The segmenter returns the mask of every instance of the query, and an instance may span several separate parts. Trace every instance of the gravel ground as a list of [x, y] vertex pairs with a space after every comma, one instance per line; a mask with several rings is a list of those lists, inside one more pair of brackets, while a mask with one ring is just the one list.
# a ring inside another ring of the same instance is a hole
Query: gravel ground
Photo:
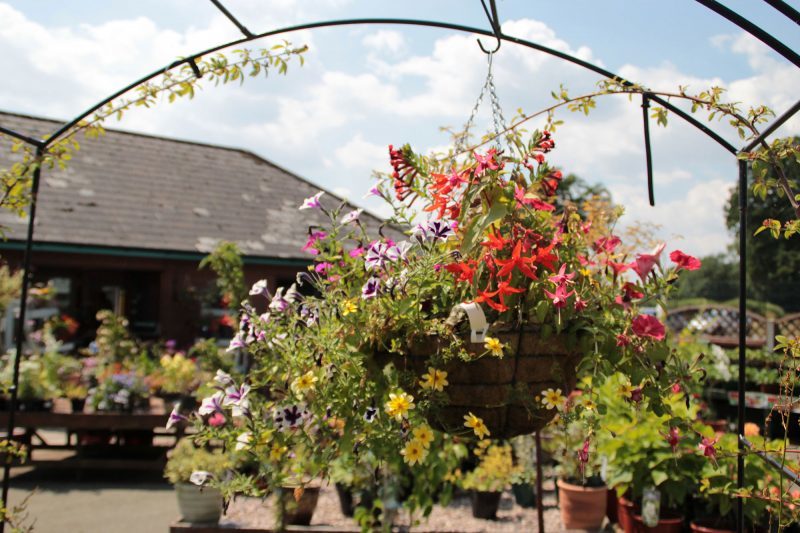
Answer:
[[[515, 504], [512, 494], [507, 490], [503, 495], [496, 521], [472, 518], [470, 499], [466, 496], [456, 498], [446, 507], [436, 506], [430, 516], [411, 531], [441, 531], [470, 533], [481, 532], [534, 532], [538, 531], [536, 510], [523, 508]], [[232, 525], [267, 528], [274, 525], [274, 515], [272, 509], [273, 498], [264, 501], [254, 498], [240, 498], [231, 504], [222, 522]], [[338, 497], [333, 486], [322, 486], [317, 507], [312, 520], [312, 525], [323, 525], [339, 527], [355, 527], [355, 521], [341, 514]], [[562, 531], [563, 529], [551, 482], [549, 487], [545, 485], [544, 510], [545, 531]], [[406, 525], [410, 523], [410, 517], [406, 515], [401, 517], [400, 522]]]

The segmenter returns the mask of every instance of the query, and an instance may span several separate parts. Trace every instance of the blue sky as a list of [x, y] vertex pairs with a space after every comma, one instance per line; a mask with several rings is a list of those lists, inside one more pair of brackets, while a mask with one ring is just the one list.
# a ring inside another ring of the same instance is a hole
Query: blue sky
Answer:
[[[306, 67], [292, 70], [287, 77], [255, 81], [242, 87], [206, 88], [194, 102], [137, 111], [113, 127], [246, 148], [358, 203], [371, 184], [370, 169], [387, 169], [386, 145], [408, 142], [421, 151], [447, 145], [439, 126], [461, 126], [467, 117], [485, 77], [486, 62], [472, 36], [433, 29], [387, 26], [362, 26], [300, 32], [287, 37], [295, 44], [309, 43]], [[68, 119], [120, 86], [185, 54], [238, 37], [238, 31], [205, 0], [142, 0], [135, 2], [24, 0], [0, 1], [0, 68], [13, 74], [0, 83], [0, 109]], [[770, 105], [780, 114], [800, 96], [800, 70], [693, 0], [629, 0], [550, 2], [497, 0], [503, 31], [578, 55], [654, 89], [675, 90], [681, 84], [698, 91], [714, 84], [728, 88], [731, 100]], [[730, 238], [723, 227], [722, 209], [737, 172], [733, 159], [711, 141], [674, 119], [669, 128], [653, 131], [657, 208], [646, 206], [640, 108], [619, 98], [603, 100], [588, 120], [568, 113], [560, 115], [568, 123], [557, 132], [558, 147], [552, 159], [566, 171], [607, 185], [617, 201], [626, 206], [629, 219], [662, 224], [662, 235], [687, 251], [698, 255], [723, 251]], [[228, 0], [224, 3], [254, 32], [314, 20], [377, 16], [433, 19], [487, 28], [479, 0], [394, 1], [302, 0]], [[549, 93], [563, 82], [575, 93], [592, 90], [599, 77], [532, 51], [505, 43], [495, 58], [495, 76], [501, 103], [510, 117], [518, 107], [530, 113], [552, 103]], [[725, 4], [742, 13], [796, 50], [800, 50], [799, 28], [761, 0], [726, 0]], [[785, 134], [800, 134], [800, 120], [794, 119], [781, 130]], [[477, 125], [488, 128], [488, 118], [481, 114]], [[716, 129], [734, 141], [722, 123]], [[365, 206], [380, 213], [381, 206], [368, 202]], [[800, 1], [787, 3], [800, 10]]]

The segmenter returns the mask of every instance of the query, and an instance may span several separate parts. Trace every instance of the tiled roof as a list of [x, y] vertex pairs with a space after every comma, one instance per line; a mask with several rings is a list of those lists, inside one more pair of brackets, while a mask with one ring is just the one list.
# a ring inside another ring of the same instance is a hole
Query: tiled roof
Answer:
[[[106, 134], [95, 140], [79, 139], [81, 147], [64, 171], [44, 169], [40, 189], [35, 230], [35, 242], [44, 242], [178, 251], [207, 252], [220, 240], [236, 241], [246, 256], [310, 259], [300, 248], [305, 243], [309, 224], [326, 224], [325, 216], [315, 210], [297, 210], [302, 201], [321, 189], [263, 158], [244, 150], [110, 130]], [[14, 114], [0, 112], [0, 126], [38, 138], [54, 130], [58, 122]], [[0, 222], [6, 229], [6, 238], [24, 241], [27, 221], [3, 212]], [[6, 168], [10, 161], [7, 140], [0, 140], [0, 168]], [[374, 230], [380, 222], [378, 218], [365, 214], [362, 219]], [[322, 203], [332, 207], [339, 204], [335, 196], [326, 193]]]

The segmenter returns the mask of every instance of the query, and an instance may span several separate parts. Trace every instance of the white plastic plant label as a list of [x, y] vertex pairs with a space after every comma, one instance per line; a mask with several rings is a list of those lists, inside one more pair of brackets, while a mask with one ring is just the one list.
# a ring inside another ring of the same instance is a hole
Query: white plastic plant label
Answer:
[[661, 500], [660, 491], [653, 487], [648, 487], [643, 490], [641, 513], [643, 523], [649, 527], [654, 527], [658, 524], [660, 515], [660, 504]]
[[478, 303], [473, 302], [469, 303], [462, 303], [458, 306], [463, 309], [467, 314], [470, 323], [471, 335], [470, 341], [473, 343], [481, 343], [485, 342], [488, 325], [484, 312]]

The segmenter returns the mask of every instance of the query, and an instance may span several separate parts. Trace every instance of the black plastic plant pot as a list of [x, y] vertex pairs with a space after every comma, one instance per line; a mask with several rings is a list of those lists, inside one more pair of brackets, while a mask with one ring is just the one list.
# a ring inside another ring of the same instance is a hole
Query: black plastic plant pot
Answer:
[[533, 508], [536, 504], [536, 494], [533, 486], [529, 483], [512, 484], [512, 491], [514, 495], [515, 501], [520, 507], [527, 508]]
[[81, 413], [84, 411], [86, 400], [86, 398], [71, 398], [70, 400], [72, 413]]
[[471, 495], [472, 511], [473, 517], [483, 519], [494, 520], [498, 510], [502, 492], [493, 492], [473, 491]]
[[347, 517], [353, 517], [354, 513], [354, 499], [350, 487], [340, 483], [336, 483], [335, 486], [339, 500], [341, 513]]

